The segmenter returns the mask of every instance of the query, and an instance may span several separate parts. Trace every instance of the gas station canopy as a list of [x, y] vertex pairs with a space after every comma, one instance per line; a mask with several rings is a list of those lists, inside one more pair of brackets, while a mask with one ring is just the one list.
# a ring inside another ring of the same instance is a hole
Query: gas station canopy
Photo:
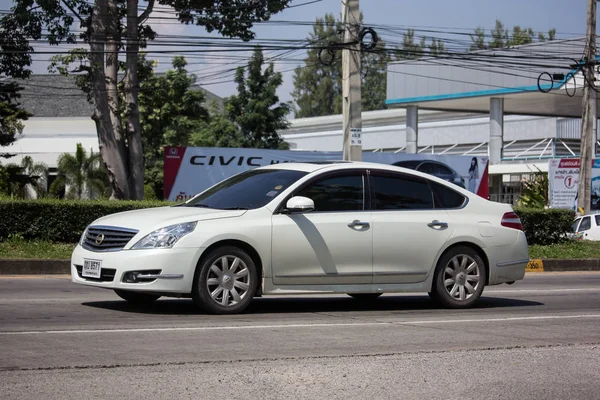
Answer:
[[[467, 53], [450, 53], [433, 57], [389, 63], [387, 77], [387, 107], [403, 107], [416, 106], [420, 109], [446, 111], [490, 113], [490, 98], [504, 98], [504, 114], [580, 118], [582, 114], [582, 102], [584, 78], [580, 68], [585, 48], [585, 37], [529, 44], [496, 50], [485, 50]], [[600, 75], [596, 72], [597, 80]]]

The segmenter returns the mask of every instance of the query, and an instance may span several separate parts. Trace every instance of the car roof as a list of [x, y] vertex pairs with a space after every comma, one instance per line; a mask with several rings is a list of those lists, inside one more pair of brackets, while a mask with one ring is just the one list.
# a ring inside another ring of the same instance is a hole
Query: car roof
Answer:
[[301, 162], [278, 163], [260, 167], [256, 169], [281, 169], [303, 171], [309, 173], [317, 171], [323, 172], [328, 170], [331, 171], [355, 168], [364, 169], [374, 169], [395, 172], [400, 172], [428, 179], [446, 183], [444, 180], [433, 175], [400, 166], [390, 164], [370, 162], [360, 161], [350, 161], [337, 160], [333, 161]]

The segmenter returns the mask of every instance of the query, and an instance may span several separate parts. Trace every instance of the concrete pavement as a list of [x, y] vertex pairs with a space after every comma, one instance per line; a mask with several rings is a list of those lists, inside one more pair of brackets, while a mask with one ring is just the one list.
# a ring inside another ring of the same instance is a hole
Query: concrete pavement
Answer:
[[586, 273], [533, 273], [517, 284], [487, 287], [480, 305], [475, 309], [457, 311], [437, 309], [425, 295], [384, 296], [373, 303], [362, 303], [345, 296], [314, 296], [256, 299], [246, 314], [231, 316], [209, 316], [197, 311], [190, 300], [159, 300], [152, 308], [132, 308], [110, 291], [73, 285], [66, 277], [0, 277], [0, 387], [5, 398], [112, 398], [116, 396], [132, 398], [213, 398], [362, 398], [552, 398], [591, 399], [600, 391], [600, 273]]

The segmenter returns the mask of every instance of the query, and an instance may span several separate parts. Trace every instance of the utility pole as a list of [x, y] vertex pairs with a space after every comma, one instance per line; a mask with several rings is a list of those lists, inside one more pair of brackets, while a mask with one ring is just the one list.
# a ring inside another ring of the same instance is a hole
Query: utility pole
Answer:
[[591, 182], [592, 160], [595, 156], [595, 147], [597, 119], [596, 110], [597, 106], [595, 82], [596, 46], [596, 4], [597, 0], [588, 0], [587, 23], [586, 39], [587, 43], [585, 51], [585, 63], [583, 73], [585, 77], [584, 83], [583, 104], [582, 126], [580, 158], [580, 167], [578, 191], [578, 208], [582, 209], [586, 215], [590, 212], [591, 194]]
[[362, 113], [361, 100], [361, 54], [359, 12], [359, 0], [342, 0], [342, 24], [344, 29], [344, 33], [342, 53], [342, 84], [343, 88], [342, 92], [343, 100], [343, 160], [359, 161], [362, 160], [362, 140], [361, 136], [362, 126], [361, 111]]

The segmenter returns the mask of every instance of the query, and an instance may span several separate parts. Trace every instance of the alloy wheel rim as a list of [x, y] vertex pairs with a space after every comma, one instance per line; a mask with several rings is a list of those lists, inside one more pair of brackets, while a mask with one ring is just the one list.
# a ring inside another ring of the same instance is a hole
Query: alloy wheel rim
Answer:
[[225, 307], [231, 307], [241, 302], [248, 294], [250, 287], [250, 275], [248, 267], [243, 260], [236, 256], [227, 255], [221, 257], [213, 262], [209, 269], [206, 284], [211, 297], [214, 302]]
[[480, 268], [477, 262], [470, 256], [462, 254], [454, 256], [447, 264], [444, 269], [443, 280], [445, 289], [452, 299], [459, 301], [465, 301], [474, 296], [481, 284], [481, 277]]

